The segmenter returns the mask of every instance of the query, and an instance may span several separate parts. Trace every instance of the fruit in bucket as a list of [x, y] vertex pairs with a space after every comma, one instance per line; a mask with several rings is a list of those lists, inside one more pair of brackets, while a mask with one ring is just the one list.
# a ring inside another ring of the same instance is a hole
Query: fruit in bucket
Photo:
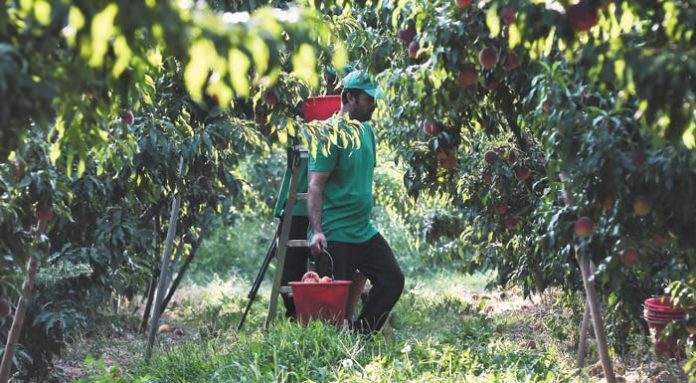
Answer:
[[317, 283], [315, 282], [320, 282], [320, 278], [318, 274], [316, 272], [312, 271], [309, 271], [305, 273], [302, 278], [302, 282], [312, 282]]
[[328, 276], [324, 276], [319, 279], [319, 282], [324, 283], [328, 283], [332, 282], [332, 278]]

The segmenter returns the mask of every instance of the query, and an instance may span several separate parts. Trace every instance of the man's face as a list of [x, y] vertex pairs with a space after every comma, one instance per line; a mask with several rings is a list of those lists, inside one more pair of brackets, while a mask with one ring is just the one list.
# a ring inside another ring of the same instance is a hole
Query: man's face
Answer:
[[364, 92], [359, 92], [358, 97], [353, 97], [353, 95], [348, 96], [349, 115], [351, 119], [359, 120], [360, 122], [369, 121], [376, 106], [375, 99], [371, 96]]

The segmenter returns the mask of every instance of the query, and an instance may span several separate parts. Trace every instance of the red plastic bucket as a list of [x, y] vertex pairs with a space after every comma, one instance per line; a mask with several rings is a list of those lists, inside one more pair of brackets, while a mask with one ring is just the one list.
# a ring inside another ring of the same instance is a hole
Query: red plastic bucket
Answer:
[[671, 299], [668, 295], [660, 297], [649, 298], [644, 301], [644, 316], [654, 340], [654, 345], [656, 353], [670, 357], [675, 357], [677, 353], [676, 344], [676, 338], [671, 336], [665, 337], [662, 333], [668, 324], [684, 320], [686, 313], [690, 308], [672, 306]]
[[347, 280], [335, 280], [330, 282], [289, 282], [291, 287], [298, 317], [301, 322], [306, 325], [309, 320], [324, 320], [336, 325], [341, 325], [344, 319], [351, 281]]
[[341, 95], [331, 95], [329, 96], [323, 96], [307, 99], [303, 105], [302, 108], [303, 115], [306, 122], [317, 120], [326, 120], [341, 109]]

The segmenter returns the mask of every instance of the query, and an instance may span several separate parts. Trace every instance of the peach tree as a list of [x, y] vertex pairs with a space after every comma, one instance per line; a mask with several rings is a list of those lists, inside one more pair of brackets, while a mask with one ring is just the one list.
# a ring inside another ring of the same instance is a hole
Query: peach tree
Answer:
[[[294, 102], [319, 83], [317, 63], [340, 60], [342, 48], [315, 9], [294, 7], [286, 10], [260, 9], [252, 13], [218, 12], [192, 3], [160, 4], [153, 2], [100, 1], [87, 3], [39, 0], [8, 3], [0, 12], [0, 96], [7, 101], [0, 110], [3, 127], [0, 148], [0, 196], [1, 301], [0, 338], [5, 346], [12, 318], [28, 315], [15, 362], [27, 377], [46, 374], [51, 354], [59, 351], [65, 337], [102, 311], [112, 294], [131, 296], [143, 290], [152, 292], [169, 216], [169, 203], [174, 194], [181, 196], [182, 205], [172, 261], [178, 260], [183, 272], [212, 219], [228, 216], [232, 204], [238, 203], [243, 180], [233, 171], [244, 156], [267, 154], [269, 139], [284, 143], [293, 124], [275, 123], [297, 106]], [[23, 278], [35, 285], [34, 297], [19, 291]], [[37, 277], [23, 277], [28, 261], [39, 268]], [[272, 92], [288, 96], [273, 102]], [[17, 338], [6, 343], [14, 348]]]
[[609, 330], [618, 339], [630, 329], [624, 318], [639, 318], [643, 298], [668, 291], [668, 285], [686, 287], [693, 278], [694, 199], [695, 165], [694, 87], [676, 84], [693, 84], [695, 67], [693, 57], [694, 36], [690, 31], [696, 21], [694, 9], [679, 1], [663, 1], [658, 8], [651, 2], [587, 1], [550, 3], [517, 1], [454, 1], [381, 3], [358, 11], [366, 26], [349, 40], [349, 52], [365, 50], [369, 55], [356, 54], [364, 67], [379, 75], [387, 95], [381, 118], [382, 136], [395, 150], [395, 158], [406, 163], [405, 185], [413, 196], [426, 192], [446, 192], [452, 196], [452, 208], [463, 211], [461, 249], [443, 260], [466, 258], [470, 269], [496, 268], [502, 279], [522, 284], [526, 291], [541, 291], [550, 286], [561, 286], [571, 292], [582, 288], [574, 255], [576, 248], [589, 253], [597, 267], [595, 278], [612, 313]]

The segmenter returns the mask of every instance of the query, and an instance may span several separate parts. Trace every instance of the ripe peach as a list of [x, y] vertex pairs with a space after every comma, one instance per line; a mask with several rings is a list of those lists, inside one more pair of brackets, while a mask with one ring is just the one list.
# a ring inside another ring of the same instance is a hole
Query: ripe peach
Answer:
[[462, 65], [461, 70], [458, 76], [458, 81], [462, 86], [467, 87], [476, 84], [478, 77], [477, 73], [476, 68], [473, 64], [467, 62]]
[[422, 127], [423, 132], [428, 135], [436, 135], [440, 132], [440, 128], [438, 123], [428, 121], [424, 121]]
[[133, 124], [134, 120], [134, 116], [132, 112], [133, 111], [127, 110], [121, 114], [121, 118], [122, 122], [129, 126]]
[[472, 0], [456, 0], [456, 5], [460, 8], [467, 9], [465, 8], [470, 8], [472, 4]]
[[488, 69], [493, 67], [497, 63], [498, 57], [497, 53], [495, 49], [491, 47], [486, 47], [480, 51], [478, 56], [480, 64], [484, 67]]
[[416, 30], [415, 26], [411, 23], [407, 23], [409, 24], [403, 26], [399, 31], [399, 36], [405, 44], [410, 44], [413, 40], [413, 39], [416, 35]]
[[651, 212], [652, 208], [652, 204], [648, 198], [644, 196], [639, 196], [634, 199], [633, 204], [634, 211], [636, 215], [641, 216], [645, 216]]
[[513, 52], [508, 52], [504, 61], [503, 65], [503, 69], [506, 71], [511, 71], [515, 69], [520, 66], [520, 60], [517, 55]]
[[627, 266], [633, 266], [636, 262], [637, 258], [637, 254], [635, 249], [633, 247], [629, 246], [623, 251], [620, 258], [622, 263]]
[[496, 214], [500, 215], [504, 215], [508, 210], [508, 206], [505, 202], [501, 201], [499, 201], [494, 204], [494, 210]]
[[570, 6], [567, 11], [567, 16], [572, 29], [577, 33], [589, 31], [592, 27], [596, 25], [598, 21], [598, 15], [597, 8], [582, 0], [580, 3]]
[[174, 329], [171, 325], [165, 323], [165, 324], [160, 325], [158, 329], [158, 333], [170, 333], [175, 330]]
[[593, 223], [590, 218], [583, 216], [578, 219], [575, 224], [575, 232], [577, 236], [582, 237], [586, 237], [592, 234], [593, 228]]
[[449, 171], [453, 171], [456, 167], [457, 161], [455, 156], [443, 150], [439, 150], [437, 154], [438, 158], [439, 166]]
[[526, 167], [519, 167], [514, 170], [514, 171], [516, 179], [522, 182], [526, 181], [530, 176], [531, 175], [531, 171]]
[[492, 164], [497, 161], [498, 157], [497, 153], [491, 149], [484, 154], [484, 159], [488, 164]]
[[264, 101], [268, 106], [272, 107], [278, 104], [279, 100], [277, 94], [273, 91], [268, 91], [264, 96]]
[[53, 215], [53, 211], [50, 205], [39, 205], [36, 209], [35, 215], [38, 221], [47, 222], [51, 220]]
[[514, 23], [516, 19], [516, 11], [514, 7], [512, 6], [508, 6], [504, 8], [503, 9], [501, 13], [501, 17], [505, 25], [509, 25]]
[[418, 41], [413, 41], [409, 44], [408, 49], [408, 53], [410, 57], [416, 59], [419, 55], [419, 49], [420, 49]]
[[315, 272], [313, 271], [309, 271], [305, 273], [302, 278], [302, 282], [318, 282], [320, 279], [319, 275]]

